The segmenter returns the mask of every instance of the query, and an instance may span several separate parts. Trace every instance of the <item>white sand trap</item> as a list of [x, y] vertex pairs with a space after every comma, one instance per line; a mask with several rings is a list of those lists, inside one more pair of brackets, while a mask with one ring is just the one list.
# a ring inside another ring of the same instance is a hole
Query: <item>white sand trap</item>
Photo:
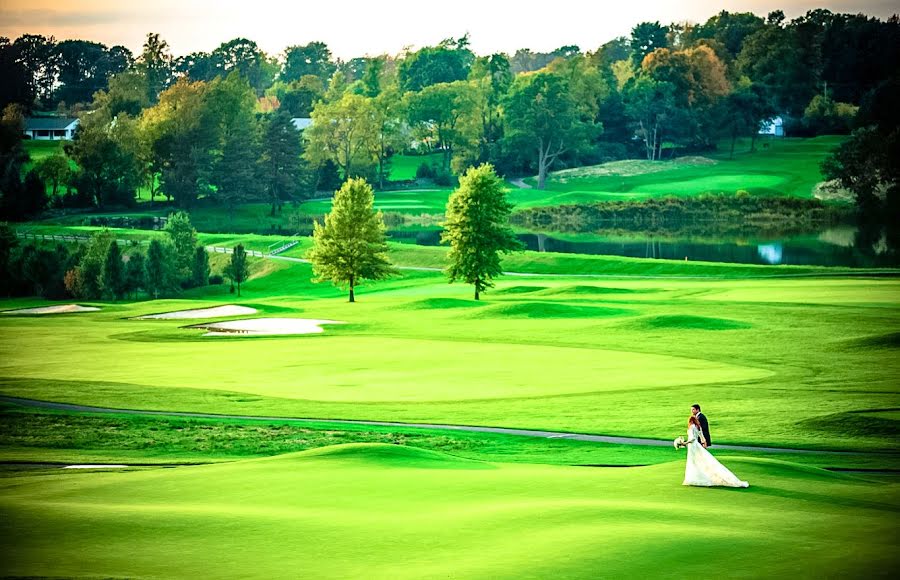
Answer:
[[102, 469], [123, 468], [127, 468], [127, 465], [115, 464], [77, 464], [75, 465], [69, 465], [62, 468], [65, 469]]
[[344, 324], [340, 321], [293, 318], [259, 318], [253, 319], [238, 320], [190, 326], [189, 328], [202, 328], [210, 331], [202, 336], [226, 336], [238, 334], [245, 335], [280, 335], [321, 333], [325, 331], [320, 325], [329, 324]]
[[201, 309], [184, 310], [138, 317], [140, 319], [189, 319], [210, 318], [254, 314], [258, 312], [256, 309], [248, 307], [236, 305], [224, 305], [220, 306]]
[[96, 307], [90, 307], [73, 304], [61, 305], [13, 310], [3, 311], [3, 314], [56, 314], [73, 313], [99, 311], [100, 309]]

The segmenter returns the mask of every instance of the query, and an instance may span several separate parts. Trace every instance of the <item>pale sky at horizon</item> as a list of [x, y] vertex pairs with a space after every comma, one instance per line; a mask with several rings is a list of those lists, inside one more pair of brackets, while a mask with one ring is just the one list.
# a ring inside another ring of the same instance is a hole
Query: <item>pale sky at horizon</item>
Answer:
[[54, 35], [58, 40], [81, 39], [126, 46], [137, 54], [148, 32], [159, 32], [176, 56], [196, 51], [211, 51], [220, 44], [237, 37], [250, 38], [269, 54], [278, 55], [288, 46], [319, 40], [327, 43], [335, 56], [345, 60], [357, 56], [400, 53], [405, 48], [432, 45], [445, 38], [470, 34], [472, 49], [479, 54], [515, 51], [518, 47], [547, 52], [563, 45], [576, 44], [583, 50], [593, 50], [610, 39], [629, 34], [631, 27], [641, 21], [680, 22], [701, 22], [723, 9], [733, 12], [751, 11], [764, 17], [768, 12], [781, 8], [789, 19], [819, 7], [838, 12], [862, 13], [884, 19], [899, 11], [897, 0], [832, 1], [796, 0], [732, 0], [713, 3], [694, 0], [646, 0], [628, 3], [575, 0], [499, 2], [484, 0], [458, 0], [448, 3], [400, 0], [325, 2], [293, 2], [278, 0], [256, 3], [237, 0], [157, 0], [151, 3], [107, 0], [0, 0], [0, 35], [13, 39], [24, 33]]

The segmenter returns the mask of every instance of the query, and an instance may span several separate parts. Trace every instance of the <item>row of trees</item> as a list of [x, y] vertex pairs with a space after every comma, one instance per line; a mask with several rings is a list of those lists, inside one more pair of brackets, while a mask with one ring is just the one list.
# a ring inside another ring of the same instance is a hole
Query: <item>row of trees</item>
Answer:
[[[106, 299], [115, 300], [135, 296], [141, 291], [154, 298], [171, 295], [185, 289], [206, 286], [210, 279], [210, 268], [206, 249], [197, 243], [197, 235], [186, 214], [178, 212], [167, 221], [165, 238], [153, 238], [145, 251], [140, 245], [127, 245], [123, 248], [113, 234], [105, 230], [95, 234], [84, 244], [79, 245], [73, 252], [64, 244], [49, 245], [42, 243], [21, 244], [9, 226], [0, 223], [0, 269], [3, 286], [0, 290], [1, 295], [34, 295], [50, 298]], [[229, 277], [238, 283], [246, 278], [246, 257], [244, 253], [243, 258], [244, 266], [232, 270], [238, 275]]]
[[[448, 182], [467, 167], [490, 163], [505, 175], [536, 175], [541, 189], [550, 169], [634, 156], [655, 160], [683, 152], [708, 150], [724, 137], [734, 145], [741, 136], [755, 137], [761, 120], [779, 112], [795, 119], [797, 129], [809, 133], [850, 131], [859, 104], [883, 81], [898, 73], [900, 58], [900, 22], [816, 10], [789, 22], [777, 11], [764, 19], [752, 14], [722, 12], [701, 25], [644, 23], [635, 26], [630, 37], [615, 39], [589, 54], [572, 45], [544, 55], [522, 51], [478, 57], [470, 50], [467, 36], [394, 57], [384, 55], [337, 62], [323, 42], [288, 48], [277, 63], [246, 39], [231, 40], [214, 51], [175, 59], [158, 35], [149, 35], [140, 55], [111, 77], [105, 90], [98, 91], [67, 154], [78, 167], [68, 183], [76, 190], [69, 203], [102, 205], [131, 203], [140, 187], [164, 195], [189, 210], [202, 196], [231, 210], [244, 201], [267, 199], [276, 213], [285, 200], [336, 188], [344, 178], [363, 177], [382, 188], [389, 177], [391, 156], [398, 151], [437, 151], [443, 155], [436, 176]], [[10, 170], [22, 199], [5, 202], [11, 208], [30, 208], [27, 180]], [[68, 167], [63, 158], [33, 175], [31, 189], [38, 191], [37, 179], [57, 183], [49, 176]], [[308, 114], [313, 121], [301, 141], [290, 119]], [[3, 150], [3, 158], [21, 158], [21, 151]], [[32, 62], [30, 79], [43, 78]]]
[[[493, 278], [501, 274], [500, 255], [521, 249], [521, 245], [508, 225], [512, 205], [506, 200], [504, 184], [491, 165], [469, 168], [461, 178], [459, 187], [448, 200], [442, 242], [451, 245], [446, 272], [451, 282], [459, 280], [474, 286], [474, 300], [479, 300], [482, 292], [493, 286]], [[306, 255], [312, 263], [317, 282], [327, 281], [349, 290], [349, 302], [355, 302], [355, 289], [363, 280], [382, 280], [397, 273], [388, 258], [383, 217], [380, 211], [374, 211], [374, 191], [363, 178], [349, 179], [335, 194], [332, 210], [325, 216], [324, 223], [314, 223], [313, 246]]]

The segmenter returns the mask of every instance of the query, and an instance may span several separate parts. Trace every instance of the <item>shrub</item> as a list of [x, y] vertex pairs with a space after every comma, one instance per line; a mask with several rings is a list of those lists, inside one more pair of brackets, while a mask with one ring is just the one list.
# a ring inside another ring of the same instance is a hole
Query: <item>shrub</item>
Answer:
[[214, 274], [209, 276], [208, 281], [209, 285], [221, 285], [224, 283], [224, 279], [222, 275], [218, 274]]
[[435, 177], [435, 170], [433, 166], [426, 162], [422, 162], [418, 167], [416, 171], [416, 178], [426, 179], [430, 179]]

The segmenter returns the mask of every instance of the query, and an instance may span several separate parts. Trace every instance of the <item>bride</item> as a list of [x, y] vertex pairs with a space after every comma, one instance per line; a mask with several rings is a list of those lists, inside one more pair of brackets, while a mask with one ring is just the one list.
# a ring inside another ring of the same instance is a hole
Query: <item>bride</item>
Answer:
[[748, 482], [739, 480], [733, 473], [726, 468], [702, 446], [701, 442], [705, 443], [698, 419], [694, 416], [690, 416], [688, 423], [688, 439], [685, 443], [687, 448], [687, 460], [683, 485], [707, 486], [749, 487]]

